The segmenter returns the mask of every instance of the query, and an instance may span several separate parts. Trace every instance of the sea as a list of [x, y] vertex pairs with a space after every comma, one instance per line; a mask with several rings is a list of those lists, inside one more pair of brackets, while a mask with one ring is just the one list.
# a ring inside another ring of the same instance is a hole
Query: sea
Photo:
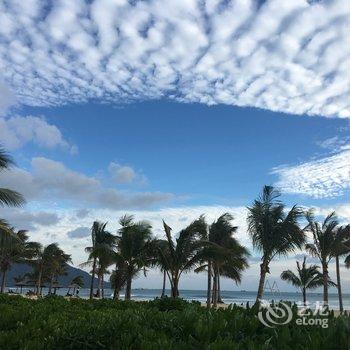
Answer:
[[[256, 296], [256, 291], [248, 291], [243, 290], [239, 291], [221, 291], [222, 300], [227, 304], [235, 304], [245, 306], [248, 302], [250, 306], [254, 303]], [[295, 292], [264, 292], [264, 299], [268, 301], [289, 301], [297, 303], [302, 303], [302, 297], [301, 293]], [[132, 290], [131, 298], [134, 300], [144, 301], [153, 299], [161, 296], [161, 289], [149, 289], [137, 288]], [[180, 297], [186, 300], [204, 302], [206, 301], [206, 290], [180, 290]], [[310, 292], [307, 295], [308, 302], [311, 308], [315, 308], [317, 305], [322, 304], [323, 294], [321, 293]], [[329, 304], [330, 308], [335, 310], [339, 309], [338, 295], [334, 293], [329, 293]], [[350, 294], [343, 294], [343, 304], [345, 310], [350, 310]], [[89, 289], [83, 288], [79, 292], [79, 297], [86, 298], [89, 296]], [[113, 298], [113, 290], [109, 289], [105, 289], [105, 298]], [[68, 288], [61, 288], [57, 290], [57, 295], [66, 295]], [[166, 290], [166, 294], [170, 297], [170, 290]], [[119, 298], [123, 299], [124, 296], [122, 291]], [[43, 293], [44, 295], [48, 292], [43, 288]], [[11, 290], [16, 291], [16, 288], [11, 288]], [[22, 293], [27, 292], [24, 288]]]

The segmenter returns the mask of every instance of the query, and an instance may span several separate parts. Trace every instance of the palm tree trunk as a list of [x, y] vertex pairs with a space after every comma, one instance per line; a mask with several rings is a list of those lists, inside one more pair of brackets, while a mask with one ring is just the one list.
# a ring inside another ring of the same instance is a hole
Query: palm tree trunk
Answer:
[[217, 286], [218, 290], [217, 295], [217, 299], [218, 303], [223, 303], [222, 298], [221, 300], [221, 295], [220, 280], [220, 272], [218, 267], [217, 276]]
[[97, 281], [98, 279], [97, 284], [97, 297], [100, 298], [101, 294], [100, 287], [101, 279], [100, 272], [98, 272], [97, 275]]
[[164, 298], [165, 296], [166, 279], [166, 270], [164, 270], [163, 273], [163, 280], [162, 291], [161, 298]]
[[104, 274], [102, 274], [101, 279], [101, 285], [102, 299], [104, 298]]
[[213, 271], [213, 275], [212, 277], [213, 281], [212, 286], [212, 292], [211, 301], [212, 305], [214, 303], [215, 293], [215, 271]]
[[1, 293], [4, 293], [5, 289], [6, 279], [6, 272], [8, 271], [4, 270], [3, 271], [1, 285]]
[[173, 276], [173, 273], [168, 271], [166, 271], [170, 285], [171, 295], [172, 298], [173, 296], [174, 287], [173, 278], [174, 280]]
[[212, 279], [211, 272], [211, 262], [212, 261], [208, 260], [208, 267], [207, 284], [207, 308], [210, 308], [211, 304], [211, 283]]
[[119, 299], [119, 295], [120, 291], [119, 288], [115, 287], [114, 289], [113, 300], [117, 300]]
[[328, 265], [326, 262], [322, 262], [323, 276], [323, 300], [326, 307], [328, 304]]
[[339, 304], [339, 309], [342, 314], [343, 311], [343, 305], [342, 294], [341, 285], [340, 270], [339, 257], [337, 254], [336, 259], [336, 267], [337, 285], [338, 292]]
[[213, 307], [215, 308], [217, 307], [218, 295], [218, 278], [217, 271], [215, 271], [214, 276], [213, 291], [214, 289], [213, 298]]
[[304, 287], [302, 288], [303, 302], [304, 306], [306, 306], [306, 288]]
[[259, 303], [262, 298], [263, 295], [265, 282], [267, 270], [267, 266], [266, 262], [263, 261], [260, 266], [260, 278], [258, 287], [258, 291], [256, 299], [256, 303]]
[[52, 287], [53, 281], [54, 276], [52, 274], [50, 281], [48, 293], [50, 295], [52, 291]]
[[131, 275], [128, 275], [127, 280], [125, 294], [125, 300], [130, 300], [131, 298], [131, 289], [132, 279]]
[[173, 298], [177, 298], [179, 296], [178, 285], [179, 279], [178, 281], [178, 276], [177, 276], [173, 278], [172, 292], [172, 296]]
[[38, 279], [37, 288], [37, 296], [41, 296], [42, 290], [41, 284], [42, 276], [43, 267], [41, 264], [39, 271]]
[[89, 298], [92, 299], [93, 297], [94, 282], [95, 276], [96, 262], [96, 258], [94, 258], [93, 262], [92, 273], [90, 287], [90, 293]]

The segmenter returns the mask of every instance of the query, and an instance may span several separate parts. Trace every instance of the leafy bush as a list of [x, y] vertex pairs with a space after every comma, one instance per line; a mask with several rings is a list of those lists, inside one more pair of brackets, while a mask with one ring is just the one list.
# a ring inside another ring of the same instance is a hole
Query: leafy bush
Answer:
[[36, 301], [18, 297], [1, 295], [0, 300], [0, 349], [14, 350], [21, 349], [31, 350], [70, 349], [182, 349], [240, 349], [244, 350], [263, 349], [291, 349], [295, 350], [308, 349], [350, 349], [350, 321], [348, 316], [334, 317], [330, 315], [328, 328], [313, 326], [297, 326], [294, 322], [275, 328], [268, 328], [261, 324], [257, 317], [255, 309], [244, 309], [234, 305], [226, 309], [210, 310], [182, 300], [159, 299], [149, 302], [130, 302], [107, 300], [66, 300], [62, 298], [44, 298]]
[[178, 311], [183, 310], [192, 304], [193, 305], [200, 306], [200, 303], [195, 301], [191, 302], [191, 303], [183, 299], [179, 298], [174, 298], [164, 297], [162, 298], [157, 298], [151, 301], [149, 301], [149, 305], [154, 307], [161, 311], [165, 311], [178, 310]]

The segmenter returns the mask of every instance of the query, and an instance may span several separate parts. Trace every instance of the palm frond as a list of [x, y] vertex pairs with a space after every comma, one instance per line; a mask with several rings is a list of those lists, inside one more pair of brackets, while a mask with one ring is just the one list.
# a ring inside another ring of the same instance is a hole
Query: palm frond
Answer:
[[19, 193], [15, 191], [8, 189], [4, 188], [0, 188], [0, 205], [5, 206], [20, 206], [24, 204], [25, 200], [23, 196]]

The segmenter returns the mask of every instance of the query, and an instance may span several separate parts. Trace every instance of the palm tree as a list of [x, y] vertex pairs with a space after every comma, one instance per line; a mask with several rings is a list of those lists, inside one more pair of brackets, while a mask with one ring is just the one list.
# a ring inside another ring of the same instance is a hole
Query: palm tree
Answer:
[[85, 287], [84, 286], [84, 283], [83, 276], [79, 275], [75, 277], [71, 280], [71, 284], [74, 284], [80, 287], [81, 288]]
[[298, 222], [303, 212], [300, 207], [294, 206], [287, 212], [283, 203], [278, 199], [281, 193], [271, 186], [265, 186], [260, 197], [254, 201], [251, 207], [248, 207], [248, 215], [247, 219], [248, 227], [248, 231], [252, 239], [253, 247], [262, 253], [260, 268], [260, 277], [256, 302], [259, 302], [263, 295], [266, 276], [270, 271], [269, 266], [270, 262], [277, 256], [281, 256], [286, 255], [297, 248], [301, 248], [305, 240], [305, 235], [303, 230], [299, 227]]
[[71, 261], [71, 255], [67, 254], [60, 248], [59, 248], [57, 244], [52, 244], [47, 247], [46, 256], [47, 256], [46, 260], [46, 264], [45, 268], [47, 272], [46, 273], [49, 278], [49, 289], [48, 293], [51, 294], [52, 287], [53, 283], [57, 281], [58, 277], [59, 276], [67, 274], [66, 269], [67, 263]]
[[94, 282], [97, 269], [98, 265], [98, 259], [100, 259], [104, 256], [111, 255], [113, 250], [113, 246], [115, 242], [116, 237], [106, 230], [107, 223], [102, 223], [98, 221], [95, 221], [92, 226], [91, 230], [92, 246], [85, 248], [85, 252], [89, 253], [88, 261], [81, 265], [88, 265], [92, 264], [92, 271], [90, 289], [90, 299], [94, 298], [93, 297]]
[[167, 277], [166, 270], [164, 270], [162, 271], [163, 275], [163, 280], [162, 287], [161, 298], [163, 298], [167, 295], [165, 293], [166, 285], [166, 281]]
[[165, 297], [165, 293], [167, 276], [167, 270], [164, 266], [165, 262], [163, 260], [163, 255], [158, 252], [162, 251], [165, 252], [168, 248], [168, 242], [164, 240], [160, 239], [154, 239], [153, 243], [155, 247], [154, 252], [155, 250], [154, 259], [152, 265], [153, 266], [155, 266], [159, 268], [163, 275], [163, 280], [162, 287], [161, 298]]
[[[298, 288], [302, 292], [304, 305], [306, 306], [306, 293], [307, 289], [315, 289], [323, 285], [323, 275], [319, 270], [318, 266], [314, 265], [306, 266], [306, 258], [305, 256], [302, 265], [297, 261], [297, 273], [292, 272], [291, 270], [287, 270], [283, 271], [281, 275], [281, 279], [289, 283]], [[331, 285], [336, 285], [331, 281], [329, 279], [328, 284]]]
[[200, 218], [194, 221], [184, 229], [180, 231], [178, 238], [174, 241], [171, 235], [171, 228], [163, 221], [164, 228], [166, 236], [166, 240], [163, 240], [163, 247], [162, 249], [158, 246], [159, 263], [166, 272], [170, 281], [172, 298], [175, 298], [179, 296], [179, 292], [178, 287], [180, 278], [183, 272], [187, 272], [194, 268], [196, 264], [200, 261], [200, 257], [199, 252], [207, 235], [207, 227], [203, 215]]
[[344, 255], [350, 252], [350, 225], [345, 226], [341, 226], [336, 229], [334, 238], [333, 249], [332, 255], [335, 257], [336, 267], [337, 288], [338, 294], [339, 304], [339, 308], [340, 312], [344, 312], [343, 304], [341, 284], [340, 269], [339, 257]]
[[[6, 244], [2, 244], [0, 247], [0, 269], [2, 273], [1, 289], [1, 293], [3, 293], [5, 288], [6, 281], [6, 277], [7, 271], [11, 269], [12, 264], [17, 263], [21, 263], [25, 262], [33, 256], [36, 243], [27, 241], [29, 238], [26, 230], [22, 230], [15, 232], [14, 228], [9, 228], [12, 238], [6, 240]], [[0, 228], [0, 235], [2, 231]]]
[[153, 252], [154, 245], [152, 237], [152, 226], [146, 221], [134, 222], [133, 216], [124, 215], [119, 222], [121, 226], [118, 233], [115, 260], [119, 266], [122, 266], [126, 274], [126, 282], [125, 299], [128, 300], [131, 298], [131, 293], [132, 279], [143, 269], [144, 273], [146, 273], [146, 267], [150, 266], [154, 259]]
[[[213, 298], [214, 308], [218, 302], [222, 302], [220, 292], [220, 275], [233, 279], [238, 284], [241, 280], [241, 274], [244, 269], [248, 267], [247, 258], [249, 254], [245, 247], [240, 245], [234, 236], [237, 230], [237, 227], [232, 225], [233, 216], [229, 213], [225, 213], [218, 218], [218, 220], [212, 223], [209, 228], [208, 237], [208, 242], [204, 241], [203, 244], [203, 248], [199, 254], [206, 263], [206, 264], [200, 266], [194, 271], [199, 272], [207, 269], [208, 277], [207, 304], [208, 308]], [[213, 296], [211, 299], [211, 281], [213, 277]]]
[[114, 300], [119, 300], [120, 290], [125, 287], [127, 279], [127, 275], [126, 268], [127, 267], [122, 264], [116, 264], [116, 268], [115, 269], [112, 273], [110, 277], [111, 286], [114, 290], [113, 297]]
[[312, 234], [313, 239], [313, 243], [306, 244], [306, 248], [311, 255], [318, 258], [322, 266], [323, 280], [323, 298], [326, 306], [328, 303], [328, 291], [329, 281], [328, 265], [330, 261], [336, 254], [336, 249], [339, 249], [337, 236], [338, 222], [335, 212], [330, 213], [324, 220], [322, 223], [316, 222], [312, 209], [306, 213], [306, 218], [308, 222], [307, 230]]
[[64, 261], [70, 260], [70, 256], [65, 254], [59, 247], [57, 243], [52, 243], [46, 246], [39, 243], [35, 243], [35, 249], [34, 258], [30, 261], [34, 266], [34, 272], [28, 275], [36, 281], [36, 292], [39, 297], [41, 295], [42, 285], [42, 281], [45, 280], [52, 284], [52, 277], [54, 273], [58, 273], [59, 269], [59, 265]]
[[[0, 188], [0, 205], [3, 206], [18, 206], [22, 205], [25, 201], [22, 195], [15, 191], [8, 189], [4, 188]], [[0, 171], [3, 171], [8, 169], [14, 164], [10, 156], [1, 148], [0, 149]]]
[[69, 293], [71, 288], [73, 288], [73, 296], [75, 293], [75, 291], [77, 287], [83, 288], [84, 286], [84, 281], [82, 276], [80, 275], [79, 275], [75, 277], [71, 280], [67, 293], [67, 296]]
[[98, 279], [98, 284], [97, 295], [100, 297], [104, 298], [104, 277], [106, 274], [110, 274], [108, 267], [114, 263], [114, 258], [115, 254], [111, 247], [111, 248], [105, 251], [104, 254], [99, 256], [98, 261], [98, 265], [96, 271]]

